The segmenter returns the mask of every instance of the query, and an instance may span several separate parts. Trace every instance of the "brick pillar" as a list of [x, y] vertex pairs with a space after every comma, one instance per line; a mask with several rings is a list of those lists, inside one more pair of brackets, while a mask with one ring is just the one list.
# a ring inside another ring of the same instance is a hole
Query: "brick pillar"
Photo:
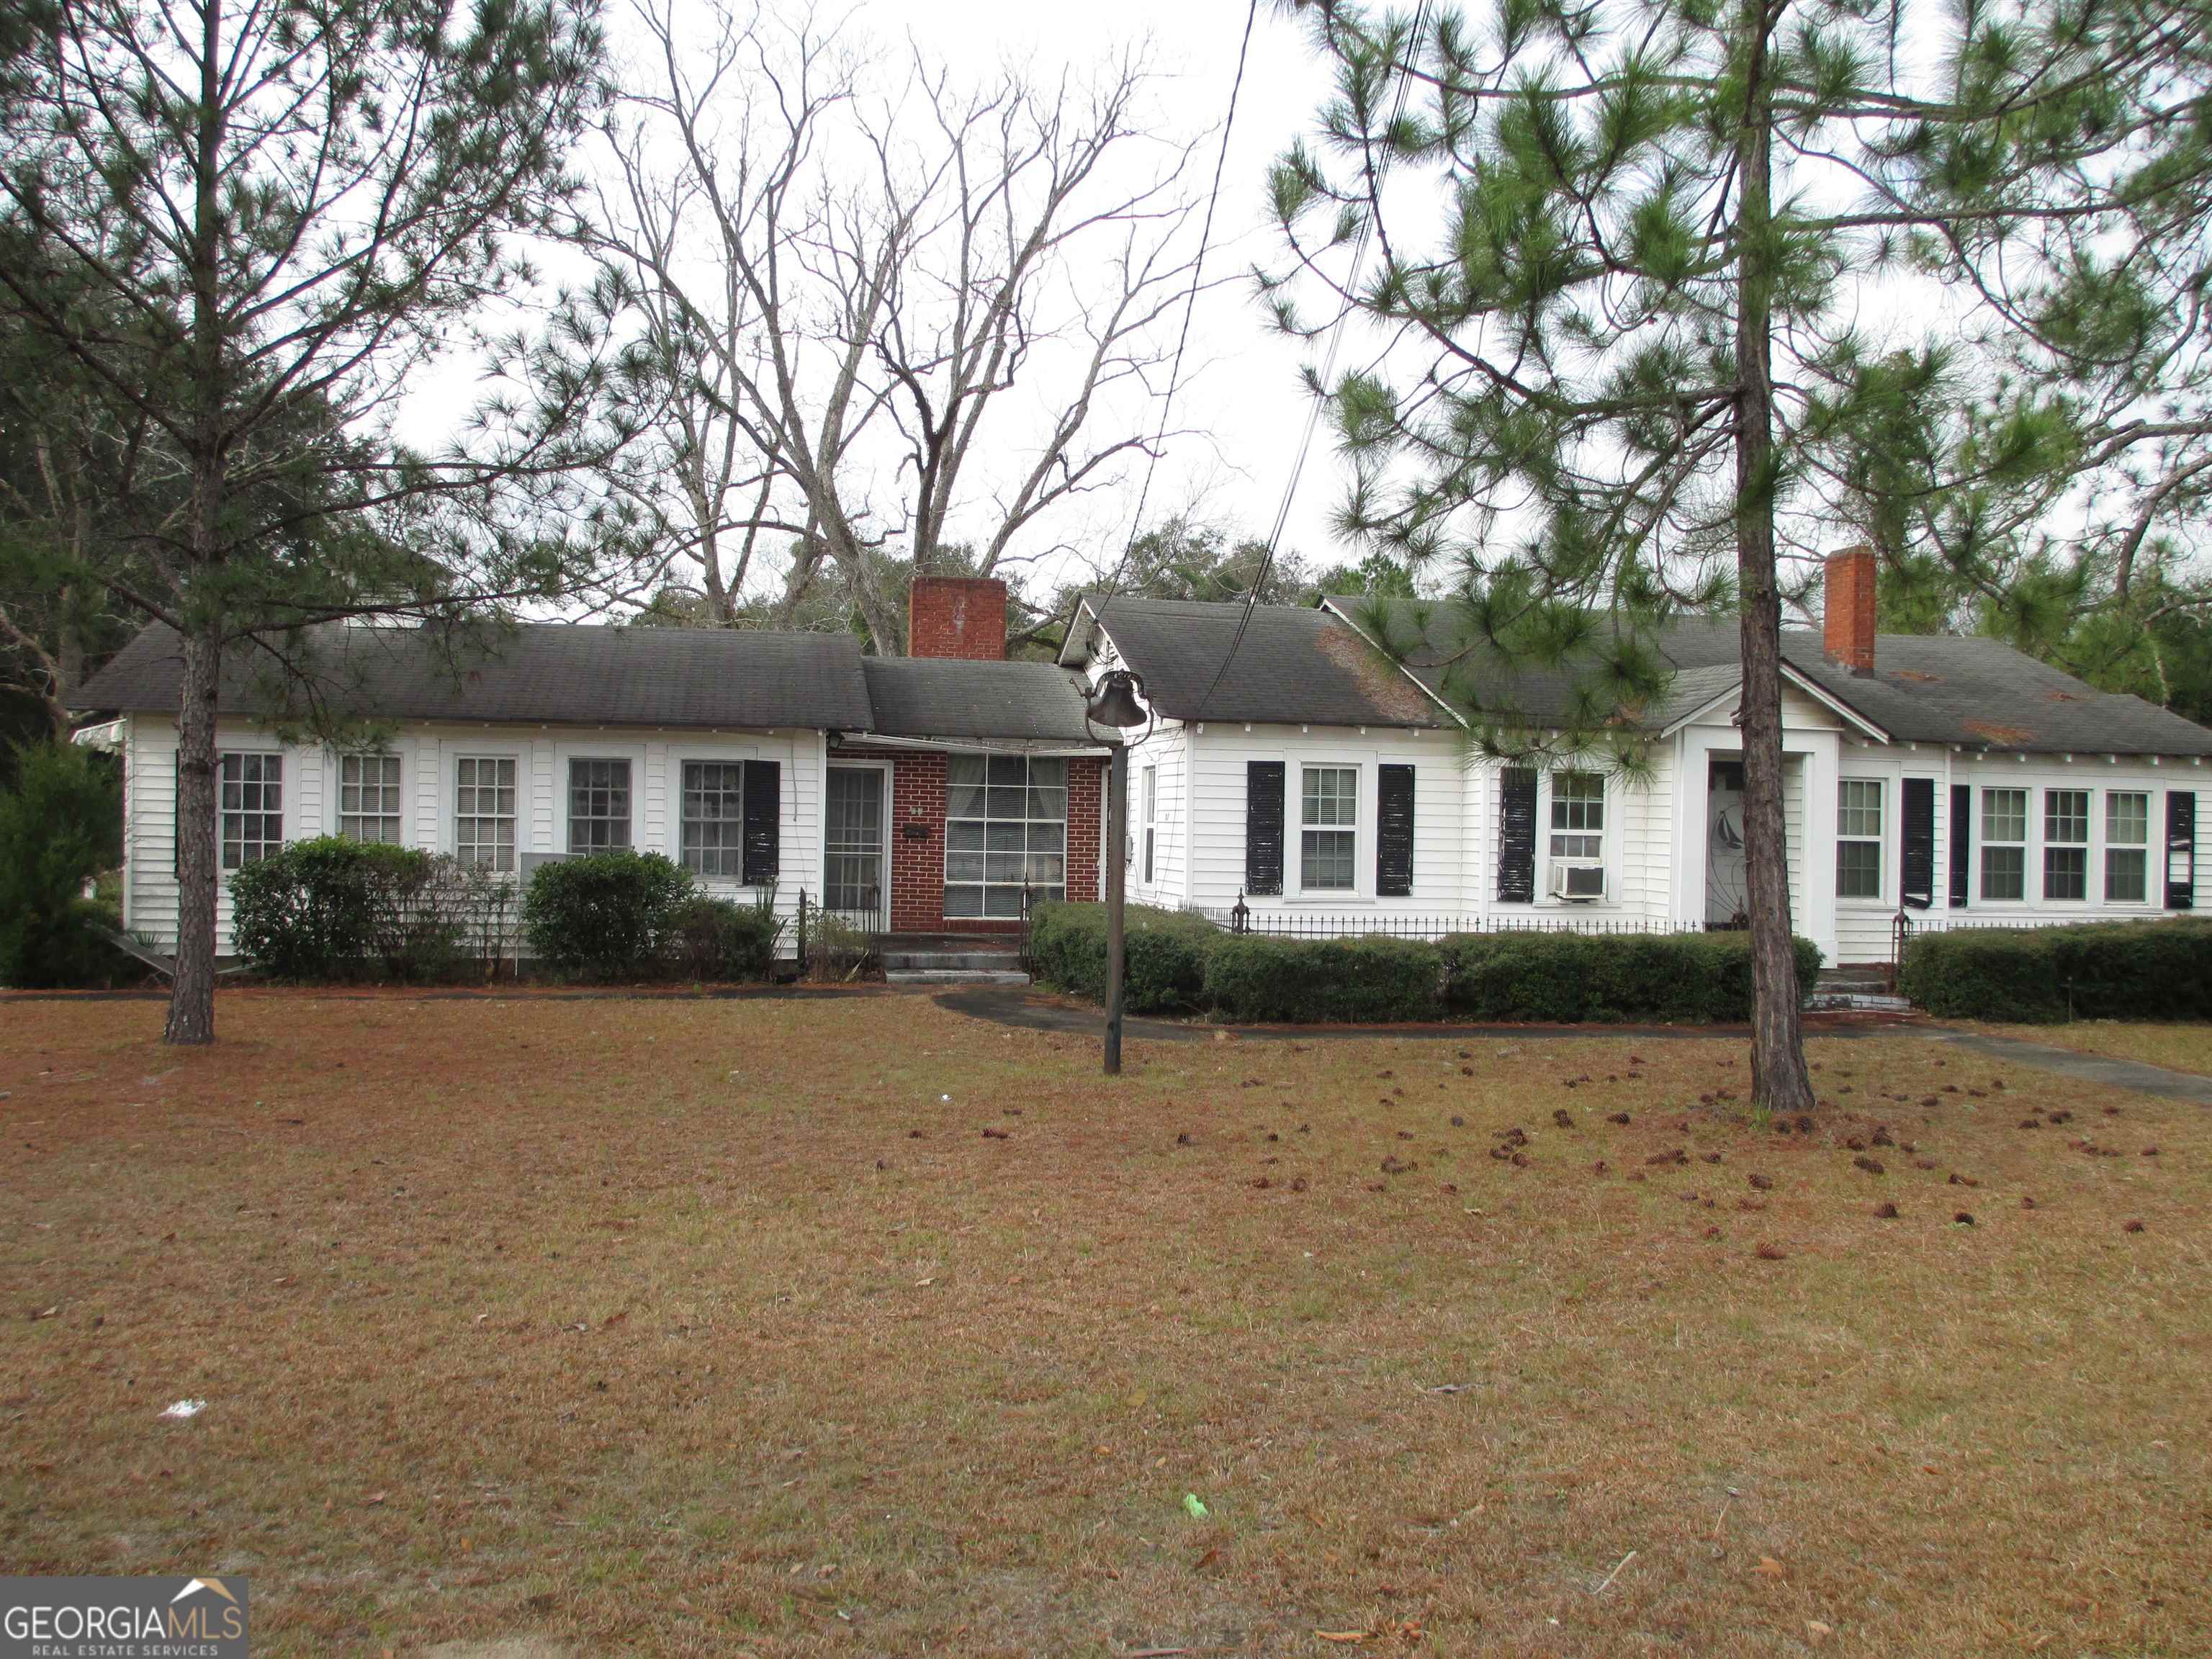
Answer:
[[1823, 621], [1825, 653], [1832, 660], [1856, 673], [1872, 672], [1875, 660], [1877, 560], [1871, 547], [1859, 546], [1839, 551], [1826, 559]]
[[1069, 901], [1082, 902], [1097, 902], [1103, 896], [1100, 859], [1103, 819], [1105, 761], [1091, 757], [1074, 757], [1069, 761], [1069, 790], [1066, 850], [1066, 890]]
[[908, 655], [916, 658], [1002, 660], [1006, 656], [1007, 591], [1005, 582], [994, 578], [921, 577], [912, 581], [909, 600]]

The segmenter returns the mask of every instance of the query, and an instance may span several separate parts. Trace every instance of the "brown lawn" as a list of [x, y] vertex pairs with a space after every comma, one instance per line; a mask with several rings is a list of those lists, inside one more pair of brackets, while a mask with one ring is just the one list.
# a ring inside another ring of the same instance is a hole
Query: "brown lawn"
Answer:
[[2072, 1049], [2201, 1074], [2212, 1074], [2212, 1025], [2202, 1024], [2141, 1024], [2106, 1021], [2081, 1021], [2069, 1024], [2039, 1026], [1984, 1025], [1978, 1029]]
[[[153, 1003], [0, 1003], [0, 1316], [7, 1571], [245, 1573], [262, 1654], [370, 1653], [511, 1638], [540, 1653], [1032, 1654], [1431, 1652], [1559, 1654], [2201, 1654], [2211, 1621], [2211, 1112], [1984, 1063], [1903, 1031], [1815, 1044], [1831, 1109], [1809, 1135], [1759, 1133], [1741, 1120], [1741, 1045], [1729, 1038], [1143, 1043], [1110, 1088], [1088, 1042], [974, 1024], [921, 999], [456, 1002], [234, 993], [211, 1052], [165, 1052]], [[209, 1402], [189, 1423], [159, 1415], [184, 1396]]]

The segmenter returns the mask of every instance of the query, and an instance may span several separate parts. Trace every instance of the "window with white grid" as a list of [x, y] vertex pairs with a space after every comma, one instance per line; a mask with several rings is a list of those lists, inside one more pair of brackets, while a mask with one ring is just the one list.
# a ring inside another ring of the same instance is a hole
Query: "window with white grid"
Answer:
[[1000, 755], [948, 756], [944, 911], [945, 918], [1018, 918], [1024, 885], [1039, 899], [1060, 900], [1065, 896], [1068, 771], [1065, 758]]
[[2112, 792], [2106, 795], [2105, 897], [2108, 902], [2144, 902], [2148, 896], [2148, 794], [2143, 793]]
[[454, 851], [459, 861], [510, 873], [515, 869], [516, 830], [516, 761], [512, 757], [464, 757], [457, 759]]
[[2081, 900], [2086, 898], [2087, 889], [2090, 793], [2086, 790], [2060, 789], [2045, 791], [2044, 897], [2048, 900]]
[[1838, 897], [1879, 899], [1882, 895], [1883, 783], [1880, 781], [1840, 780], [1838, 799], [1837, 891]]
[[1358, 769], [1355, 767], [1306, 767], [1302, 769], [1301, 806], [1301, 887], [1306, 890], [1350, 891], [1356, 887]]
[[579, 855], [631, 846], [631, 771], [629, 759], [579, 759], [569, 761], [568, 850]]
[[340, 836], [356, 841], [398, 843], [403, 840], [399, 757], [388, 754], [348, 754], [339, 757], [340, 808], [338, 827]]
[[686, 868], [705, 877], [738, 879], [743, 874], [743, 762], [688, 762], [684, 763], [681, 837], [682, 861]]
[[1553, 859], [1597, 860], [1603, 857], [1604, 780], [1601, 775], [1584, 772], [1559, 772], [1552, 775], [1549, 854]]
[[219, 852], [222, 869], [234, 871], [278, 850], [283, 843], [282, 778], [283, 761], [279, 753], [224, 753], [218, 757]]
[[1991, 901], [2020, 900], [2025, 897], [2025, 848], [2027, 822], [2027, 791], [2023, 788], [1986, 788], [1982, 791], [1981, 897]]

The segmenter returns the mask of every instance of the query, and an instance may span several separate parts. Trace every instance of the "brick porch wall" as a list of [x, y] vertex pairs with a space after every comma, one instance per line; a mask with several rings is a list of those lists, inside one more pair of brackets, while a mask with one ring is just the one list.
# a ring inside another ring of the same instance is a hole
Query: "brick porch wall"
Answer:
[[[947, 918], [943, 915], [946, 766], [942, 753], [841, 750], [837, 755], [889, 760], [892, 767], [892, 800], [889, 824], [891, 854], [891, 926], [895, 932], [1018, 933], [1020, 923], [1009, 919]], [[1104, 760], [1095, 757], [1069, 759], [1069, 814], [1067, 830], [1067, 890], [1072, 898], [1094, 901], [1100, 894], [1099, 853], [1103, 819]]]

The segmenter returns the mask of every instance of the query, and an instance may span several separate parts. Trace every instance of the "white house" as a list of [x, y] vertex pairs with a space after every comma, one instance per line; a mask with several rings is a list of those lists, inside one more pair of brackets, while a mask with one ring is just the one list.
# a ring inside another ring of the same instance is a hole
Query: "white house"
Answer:
[[[1687, 620], [1670, 627], [1662, 646], [1677, 671], [1665, 704], [1638, 720], [1649, 766], [1635, 779], [1594, 764], [1526, 767], [1479, 757], [1459, 714], [1472, 665], [1435, 605], [1332, 599], [1314, 609], [1223, 605], [1093, 597], [1080, 603], [1060, 659], [1092, 677], [1119, 665], [1139, 673], [1155, 723], [1133, 750], [1128, 890], [1139, 901], [1224, 915], [1241, 900], [1265, 927], [1329, 926], [1376, 917], [1410, 931], [1540, 926], [1729, 927], [1742, 908], [1738, 640], [1734, 620]], [[2014, 924], [2157, 915], [2210, 902], [2197, 855], [2197, 798], [2212, 732], [2135, 697], [2103, 693], [1990, 639], [1875, 635], [1873, 556], [1856, 551], [1830, 560], [1823, 633], [1785, 632], [1784, 704], [1787, 823], [1794, 924], [1835, 963], [1887, 962], [1899, 911], [1924, 925]], [[1538, 727], [1565, 726], [1565, 678], [1532, 672], [1486, 681], [1485, 703]]]

